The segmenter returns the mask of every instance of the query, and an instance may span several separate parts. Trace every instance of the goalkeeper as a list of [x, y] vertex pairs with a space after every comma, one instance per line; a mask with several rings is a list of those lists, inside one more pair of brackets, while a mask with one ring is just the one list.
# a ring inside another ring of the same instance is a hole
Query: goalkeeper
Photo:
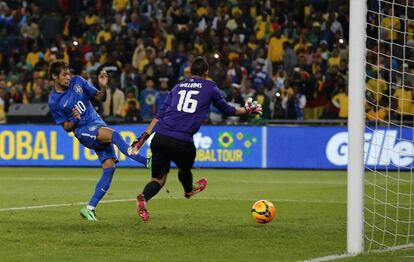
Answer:
[[262, 114], [262, 110], [261, 105], [249, 98], [244, 107], [234, 107], [228, 104], [222, 96], [215, 82], [206, 79], [208, 74], [208, 65], [204, 58], [198, 57], [192, 62], [190, 70], [191, 74], [191, 78], [177, 84], [168, 95], [164, 103], [161, 107], [156, 117], [151, 122], [144, 133], [136, 140], [132, 144], [127, 151], [131, 154], [138, 154], [140, 149], [152, 132], [156, 132], [150, 146], [152, 153], [152, 179], [144, 188], [143, 192], [137, 195], [137, 212], [140, 218], [144, 221], [149, 220], [149, 213], [145, 203], [158, 193], [165, 183], [170, 169], [170, 162], [173, 161], [178, 168], [178, 177], [184, 189], [184, 197], [189, 198], [195, 194], [204, 190], [207, 183], [207, 179], [201, 179], [193, 184], [193, 176], [191, 171], [196, 155], [196, 149], [193, 142], [193, 136], [199, 129], [208, 114], [211, 103], [226, 115]]

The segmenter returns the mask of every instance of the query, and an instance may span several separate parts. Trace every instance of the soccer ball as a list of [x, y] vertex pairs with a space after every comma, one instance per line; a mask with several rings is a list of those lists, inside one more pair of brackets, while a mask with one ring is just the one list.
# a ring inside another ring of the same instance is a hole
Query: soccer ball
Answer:
[[252, 219], [257, 222], [260, 223], [264, 224], [269, 222], [273, 220], [275, 216], [275, 209], [274, 205], [270, 202], [266, 200], [259, 200], [253, 204], [251, 211]]

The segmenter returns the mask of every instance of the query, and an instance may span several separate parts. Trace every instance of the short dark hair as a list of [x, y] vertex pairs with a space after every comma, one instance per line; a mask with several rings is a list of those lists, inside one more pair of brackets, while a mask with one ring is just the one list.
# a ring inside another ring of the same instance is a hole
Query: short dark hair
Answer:
[[62, 60], [58, 60], [53, 62], [49, 65], [48, 74], [51, 80], [53, 80], [52, 74], [53, 75], [59, 75], [60, 71], [63, 69], [69, 69], [69, 65], [64, 61]]
[[209, 67], [207, 62], [203, 57], [199, 56], [193, 60], [193, 61], [191, 65], [190, 71], [192, 75], [198, 76], [202, 76], [208, 71]]

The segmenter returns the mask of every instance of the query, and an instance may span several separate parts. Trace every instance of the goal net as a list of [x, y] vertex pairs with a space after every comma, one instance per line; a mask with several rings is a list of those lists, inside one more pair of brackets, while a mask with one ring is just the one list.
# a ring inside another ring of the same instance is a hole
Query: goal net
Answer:
[[365, 251], [370, 251], [382, 249], [392, 249], [396, 247], [407, 247], [414, 242], [414, 173], [413, 169], [414, 161], [414, 80], [414, 0], [367, 0], [366, 84], [366, 121], [364, 153], [366, 171], [365, 176], [365, 202], [364, 206], [365, 226]]

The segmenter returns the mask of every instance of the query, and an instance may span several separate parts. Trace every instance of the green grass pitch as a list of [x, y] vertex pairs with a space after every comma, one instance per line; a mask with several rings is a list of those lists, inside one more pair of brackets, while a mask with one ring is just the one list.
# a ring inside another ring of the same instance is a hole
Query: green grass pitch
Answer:
[[[134, 197], [149, 179], [149, 171], [142, 169], [132, 169], [118, 168], [110, 190], [97, 210], [98, 222], [91, 222], [81, 219], [79, 212], [83, 202], [88, 202], [101, 170], [97, 168], [0, 168], [0, 261], [213, 261], [299, 261], [327, 255], [343, 253], [346, 249], [346, 172], [340, 171], [238, 170], [234, 169], [223, 170], [195, 169], [194, 174], [196, 179], [205, 176], [209, 181], [205, 191], [190, 199], [185, 199], [174, 169], [170, 174], [166, 185], [156, 197], [148, 203], [152, 218], [146, 223], [141, 222], [136, 215]], [[267, 199], [276, 205], [276, 219], [265, 225], [254, 223], [250, 216], [251, 205], [258, 199]], [[360, 256], [343, 261], [410, 261], [413, 257], [413, 251], [403, 251]], [[36, 209], [9, 210], [13, 207], [44, 206]]]

